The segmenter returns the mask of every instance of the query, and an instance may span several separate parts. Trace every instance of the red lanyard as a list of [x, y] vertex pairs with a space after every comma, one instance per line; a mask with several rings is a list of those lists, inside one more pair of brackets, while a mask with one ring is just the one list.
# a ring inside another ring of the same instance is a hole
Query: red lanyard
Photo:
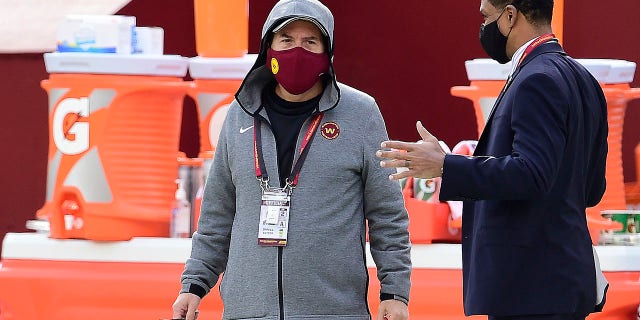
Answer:
[[[540, 45], [549, 41], [555, 38], [555, 35], [550, 33], [551, 34], [545, 34], [540, 36], [533, 41], [528, 45], [518, 63], [517, 68], [524, 60], [534, 49]], [[516, 68], [513, 74], [509, 76], [494, 105], [489, 115], [489, 119], [492, 117], [495, 110], [502, 100], [506, 91], [507, 91], [514, 79], [517, 74], [520, 71]]]
[[[300, 154], [293, 167], [289, 177], [287, 180], [287, 184], [294, 188], [297, 185], [301, 169], [309, 150], [308, 146], [312, 141], [319, 126], [320, 122], [323, 117], [324, 113], [320, 113], [315, 115], [303, 138], [300, 150]], [[261, 132], [261, 122], [259, 118], [255, 116], [254, 121], [254, 162], [256, 177], [263, 183], [268, 183], [268, 177], [262, 151]]]
[[518, 63], [518, 65], [537, 47], [542, 44], [547, 42], [555, 38], [554, 34], [548, 33], [550, 34], [545, 34], [540, 36], [536, 39], [525, 49], [524, 53], [520, 59]]

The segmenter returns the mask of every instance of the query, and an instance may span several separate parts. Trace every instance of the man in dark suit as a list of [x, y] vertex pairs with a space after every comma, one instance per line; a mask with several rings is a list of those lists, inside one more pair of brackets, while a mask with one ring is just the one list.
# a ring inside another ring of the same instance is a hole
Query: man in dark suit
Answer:
[[440, 200], [464, 200], [462, 244], [464, 306], [466, 315], [489, 315], [489, 319], [583, 319], [596, 309], [596, 274], [590, 236], [587, 228], [585, 208], [598, 204], [605, 190], [605, 167], [608, 131], [606, 102], [599, 84], [582, 66], [566, 55], [552, 33], [551, 26], [553, 0], [481, 0], [481, 13], [484, 18], [480, 34], [481, 44], [490, 57], [501, 63], [512, 61], [513, 70], [491, 113], [473, 156], [445, 155], [435, 138], [418, 121], [417, 128], [423, 140], [416, 143], [386, 141], [377, 155], [388, 160], [380, 163], [385, 167], [408, 167], [406, 171], [390, 176], [394, 180], [410, 176], [426, 178], [442, 176]]

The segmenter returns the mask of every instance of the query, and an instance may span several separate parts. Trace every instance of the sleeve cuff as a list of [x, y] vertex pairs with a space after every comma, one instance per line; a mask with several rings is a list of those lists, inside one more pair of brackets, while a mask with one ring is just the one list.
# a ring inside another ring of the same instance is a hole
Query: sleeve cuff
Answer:
[[200, 286], [195, 284], [190, 284], [189, 287], [188, 293], [194, 294], [202, 298], [206, 295], [206, 290]]
[[404, 297], [397, 295], [385, 293], [380, 293], [380, 301], [391, 300], [397, 300], [402, 302], [408, 305], [408, 299]]

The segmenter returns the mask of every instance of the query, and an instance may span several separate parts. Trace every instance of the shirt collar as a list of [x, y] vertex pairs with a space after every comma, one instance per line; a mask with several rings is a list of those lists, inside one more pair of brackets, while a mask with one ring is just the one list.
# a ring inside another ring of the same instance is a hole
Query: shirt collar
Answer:
[[533, 41], [537, 39], [537, 37], [535, 37], [518, 48], [514, 54], [511, 61], [512, 64], [512, 68], [509, 74], [509, 76], [513, 75], [513, 74], [518, 66], [518, 63], [522, 57], [526, 49]]

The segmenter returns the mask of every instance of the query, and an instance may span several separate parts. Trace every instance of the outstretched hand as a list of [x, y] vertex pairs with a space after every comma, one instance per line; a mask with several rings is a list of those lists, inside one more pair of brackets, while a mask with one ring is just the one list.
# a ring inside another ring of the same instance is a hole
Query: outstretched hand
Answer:
[[446, 154], [435, 137], [426, 130], [419, 120], [416, 124], [417, 130], [422, 140], [416, 142], [386, 141], [382, 142], [381, 147], [386, 150], [378, 150], [375, 156], [385, 159], [379, 164], [383, 167], [400, 168], [406, 168], [409, 170], [390, 175], [389, 179], [396, 180], [407, 177], [426, 178], [432, 178], [441, 176], [444, 160]]

